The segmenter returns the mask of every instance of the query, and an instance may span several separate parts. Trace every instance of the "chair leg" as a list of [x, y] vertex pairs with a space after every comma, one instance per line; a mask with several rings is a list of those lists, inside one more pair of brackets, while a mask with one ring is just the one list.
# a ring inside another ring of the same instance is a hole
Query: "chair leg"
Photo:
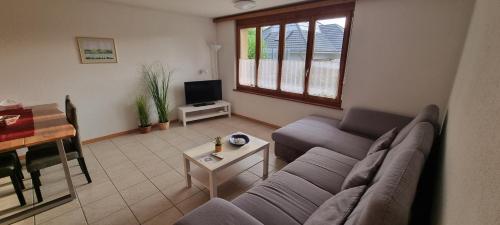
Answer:
[[21, 184], [22, 180], [19, 178], [17, 173], [15, 171], [10, 177], [15, 190], [17, 196], [21, 206], [27, 205], [22, 191], [25, 188], [22, 188]]
[[42, 186], [41, 179], [40, 181], [39, 177], [41, 177], [41, 170], [37, 170], [39, 171], [35, 171], [36, 175], [36, 177], [38, 177], [38, 182], [39, 186]]
[[15, 159], [16, 163], [16, 168], [17, 166], [16, 171], [17, 169], [21, 180], [24, 179], [24, 176], [22, 172], [22, 165], [19, 158], [17, 154], [17, 152], [14, 152]]
[[33, 183], [33, 187], [35, 190], [35, 192], [38, 202], [42, 202], [43, 200], [43, 199], [40, 188], [41, 185], [39, 177], [40, 173], [39, 175], [38, 171], [37, 171], [29, 173], [31, 174], [32, 181]]
[[20, 179], [23, 180], [25, 179], [24, 175], [21, 168], [16, 168], [16, 170]]
[[21, 189], [23, 190], [27, 188], [25, 186], [24, 183], [22, 178], [20, 178], [20, 177], [17, 173], [16, 176], [19, 180], [19, 184]]
[[91, 183], [92, 181], [86, 165], [85, 161], [83, 157], [79, 158], [78, 157], [78, 161], [81, 169], [83, 173], [84, 173], [88, 183]]

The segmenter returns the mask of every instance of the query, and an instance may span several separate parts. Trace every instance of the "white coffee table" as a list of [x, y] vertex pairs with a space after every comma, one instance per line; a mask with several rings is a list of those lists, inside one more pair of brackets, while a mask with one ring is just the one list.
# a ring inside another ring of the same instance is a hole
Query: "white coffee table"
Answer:
[[[184, 160], [185, 176], [188, 188], [192, 186], [192, 177], [197, 180], [210, 191], [210, 197], [212, 198], [217, 197], [217, 186], [223, 183], [233, 177], [239, 174], [245, 170], [263, 161], [263, 179], [266, 179], [268, 175], [269, 153], [269, 142], [246, 134], [250, 138], [250, 142], [241, 147], [236, 147], [228, 142], [230, 135], [223, 137], [223, 151], [221, 152], [225, 159], [218, 159], [214, 157], [208, 157], [214, 150], [215, 146], [213, 142], [210, 142], [193, 148], [184, 152], [183, 154]], [[257, 154], [255, 154], [261, 151], [264, 151], [263, 158]], [[190, 161], [195, 164], [196, 168], [191, 169]], [[241, 131], [236, 133], [244, 134]], [[206, 158], [212, 158], [210, 160]]]

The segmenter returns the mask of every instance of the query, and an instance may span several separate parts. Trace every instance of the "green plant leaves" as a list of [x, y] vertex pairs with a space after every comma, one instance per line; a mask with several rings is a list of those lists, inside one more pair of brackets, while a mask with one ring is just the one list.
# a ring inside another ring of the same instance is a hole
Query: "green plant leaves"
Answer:
[[145, 65], [144, 64], [142, 68], [146, 83], [149, 93], [152, 98], [155, 105], [160, 123], [164, 123], [169, 121], [168, 116], [168, 106], [169, 108], [168, 99], [168, 92], [170, 84], [171, 71], [167, 72], [164, 66], [158, 63], [157, 64]]
[[152, 125], [150, 124], [149, 111], [149, 106], [146, 97], [147, 96], [141, 95], [137, 97], [136, 102], [136, 106], [138, 111], [140, 126], [142, 127], [146, 127]]

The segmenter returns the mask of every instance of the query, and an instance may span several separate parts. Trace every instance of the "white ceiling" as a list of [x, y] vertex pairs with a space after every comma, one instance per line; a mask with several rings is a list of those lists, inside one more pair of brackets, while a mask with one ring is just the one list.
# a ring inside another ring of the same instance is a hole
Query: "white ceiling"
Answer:
[[[233, 0], [98, 0], [109, 2], [149, 8], [185, 14], [200, 16], [213, 18], [223, 16], [245, 12], [245, 11], [235, 8], [233, 4]], [[299, 2], [303, 2], [308, 0], [256, 0], [257, 6], [252, 9], [247, 11], [251, 11]]]

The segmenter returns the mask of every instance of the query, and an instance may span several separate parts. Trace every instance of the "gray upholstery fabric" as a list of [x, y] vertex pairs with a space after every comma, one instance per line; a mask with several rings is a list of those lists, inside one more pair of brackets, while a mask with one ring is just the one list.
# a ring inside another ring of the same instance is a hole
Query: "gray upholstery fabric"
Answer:
[[366, 185], [363, 185], [344, 190], [334, 196], [323, 203], [309, 218], [303, 225], [342, 225], [346, 221], [348, 216], [352, 211], [359, 201], [364, 192], [367, 187]]
[[232, 201], [232, 203], [245, 211], [264, 224], [303, 224], [309, 217], [321, 204], [332, 196], [330, 193], [299, 177], [284, 171], [278, 171], [268, 178], [267, 180], [252, 188]]
[[[348, 133], [338, 129], [338, 120], [330, 118], [318, 116], [309, 116], [292, 123], [275, 131], [272, 135], [273, 140], [280, 145], [285, 145], [298, 152], [293, 154], [299, 156], [314, 147], [323, 147], [356, 159], [361, 159], [365, 157], [369, 147], [373, 144], [373, 140]], [[288, 153], [276, 151], [277, 156], [282, 157], [280, 156]]]
[[367, 157], [356, 164], [354, 166], [343, 182], [341, 189], [344, 190], [357, 186], [366, 185], [370, 183], [377, 172], [384, 159], [386, 154], [387, 154], [387, 150], [381, 150], [367, 156]]
[[304, 154], [303, 149], [299, 149], [294, 147], [285, 145], [278, 142], [275, 142], [274, 149], [275, 155], [286, 162], [292, 162], [303, 154]]
[[400, 150], [401, 151], [410, 149], [414, 149], [421, 152], [424, 156], [425, 159], [431, 150], [434, 137], [434, 128], [430, 123], [426, 122], [421, 122], [414, 126], [414, 127], [405, 139], [398, 145], [387, 153], [386, 157], [383, 162], [373, 180], [373, 182], [377, 182], [389, 169], [389, 162], [398, 155]]
[[358, 161], [358, 160], [349, 157], [321, 147], [317, 147], [312, 149], [283, 168], [282, 170], [300, 177], [325, 190], [333, 194], [338, 193], [341, 189], [342, 183], [349, 172]]
[[429, 152], [433, 141], [433, 126], [428, 123], [420, 123], [415, 126], [401, 144], [390, 150], [375, 177], [372, 184], [367, 190], [356, 207], [351, 214], [345, 224], [348, 225], [407, 225], [411, 208], [421, 172], [425, 163], [425, 152]]
[[201, 206], [192, 211], [175, 223], [177, 225], [194, 225], [199, 224], [222, 225], [232, 225], [236, 224], [243, 225], [263, 225], [259, 221], [254, 218], [239, 208], [228, 202], [222, 199], [215, 198]]
[[413, 128], [415, 125], [421, 122], [427, 122], [431, 123], [434, 127], [434, 128], [436, 132], [439, 128], [438, 119], [439, 121], [439, 108], [435, 105], [429, 105], [422, 109], [419, 113], [410, 123], [400, 130], [398, 134], [391, 145], [391, 149], [397, 145], [402, 142], [402, 141], [408, 134]]
[[397, 128], [394, 128], [392, 129], [381, 136], [373, 143], [369, 149], [367, 154], [369, 155], [373, 153], [384, 149], [388, 149], [393, 141], [397, 134], [398, 133]]
[[[373, 141], [341, 131], [337, 128], [338, 121], [329, 118], [313, 116], [300, 120], [273, 133], [273, 138], [276, 142], [275, 149], [278, 156], [290, 155], [289, 160], [298, 159], [232, 201], [234, 205], [243, 210], [245, 214], [228, 205], [228, 220], [225, 211], [214, 218], [211, 212], [215, 210], [205, 205], [216, 204], [213, 199], [203, 206], [204, 210], [197, 209], [180, 220], [189, 222], [179, 224], [254, 224], [252, 217], [262, 224], [273, 225], [289, 224], [294, 225], [305, 224], [322, 224], [323, 219], [330, 224], [337, 223], [351, 225], [407, 225], [420, 174], [431, 148], [437, 123], [437, 107], [429, 106], [413, 121], [396, 136], [402, 139], [389, 150], [381, 150], [364, 157]], [[349, 205], [347, 200], [337, 203], [328, 201], [331, 197], [341, 198], [341, 185], [359, 170], [363, 170], [362, 161], [371, 161], [374, 166], [381, 162], [379, 168], [363, 194], [345, 222], [338, 220], [342, 213], [343, 205]], [[328, 147], [315, 147], [328, 144]], [[431, 121], [434, 125], [430, 123], [417, 121]], [[391, 125], [386, 132], [395, 126]], [[242, 216], [242, 220], [234, 218]], [[375, 123], [374, 127], [381, 127]], [[325, 138], [316, 138], [321, 135]]]
[[411, 121], [410, 117], [403, 116], [394, 114], [377, 111], [356, 107], [351, 107], [347, 112], [340, 123], [338, 127], [342, 130], [360, 135], [371, 138], [371, 139], [375, 139], [382, 135], [386, 132], [395, 127], [400, 129], [402, 128]]

